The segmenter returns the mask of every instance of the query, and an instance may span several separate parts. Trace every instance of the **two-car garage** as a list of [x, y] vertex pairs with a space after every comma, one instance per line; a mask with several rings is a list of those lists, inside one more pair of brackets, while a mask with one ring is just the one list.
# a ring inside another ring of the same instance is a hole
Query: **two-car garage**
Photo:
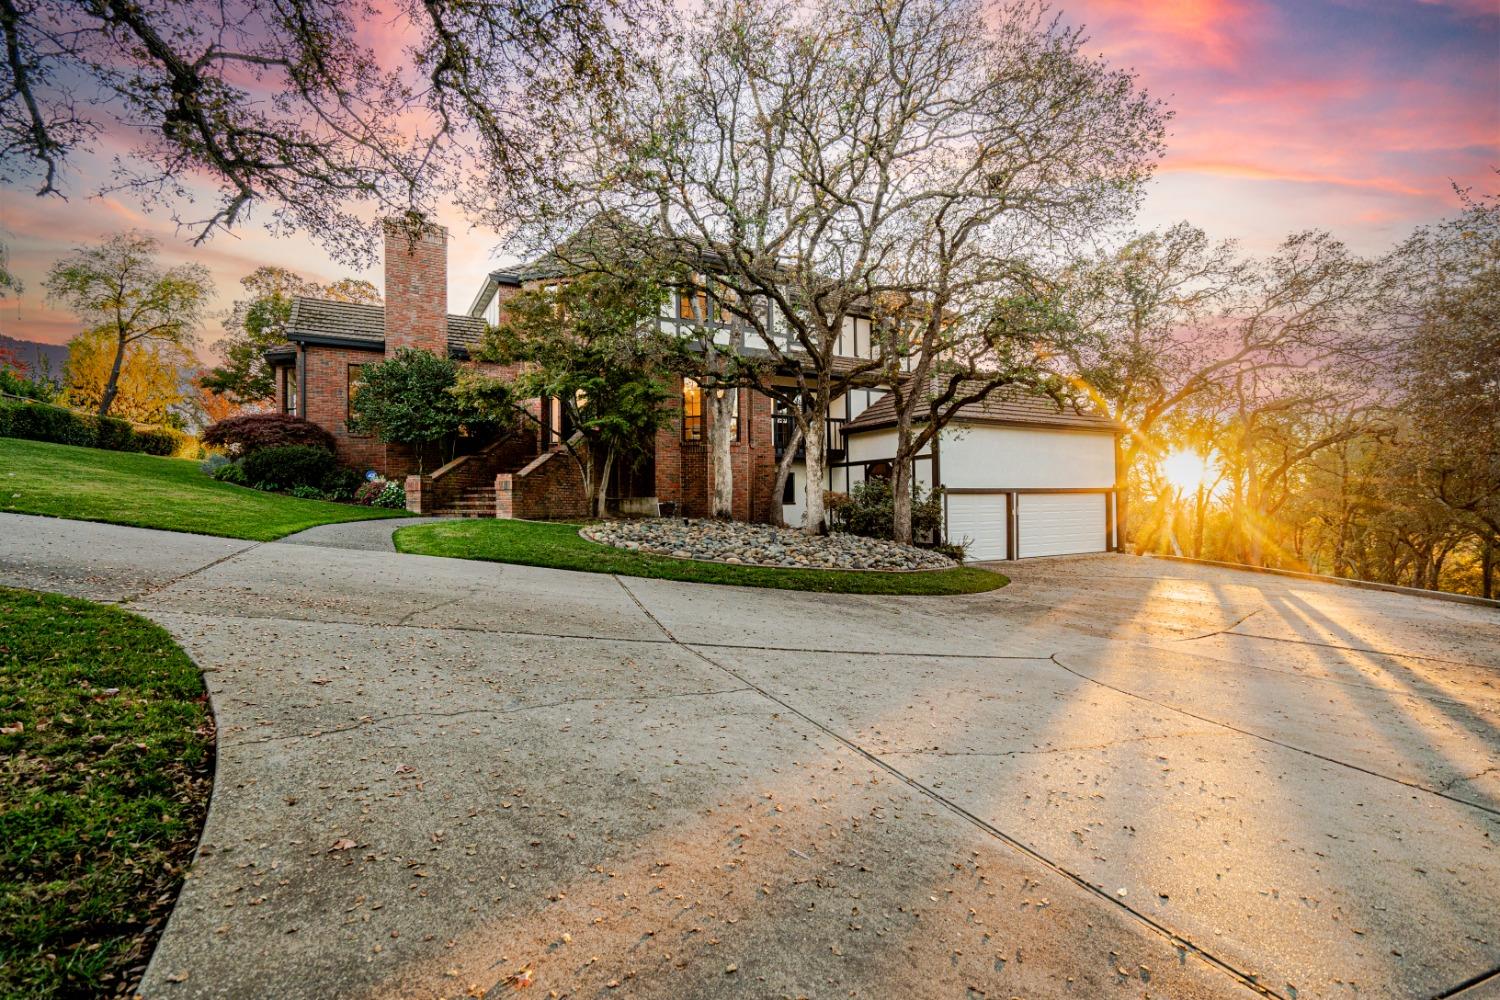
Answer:
[[1074, 492], [984, 492], [949, 492], [945, 499], [948, 541], [966, 546], [969, 561], [987, 561], [1108, 551], [1111, 546], [1112, 495], [1104, 491]]
[[[931, 479], [943, 485], [946, 541], [966, 546], [966, 559], [976, 562], [1101, 552], [1116, 548], [1115, 425], [1100, 414], [1059, 407], [1049, 398], [1012, 393], [966, 406], [938, 435], [925, 460], [931, 465]], [[863, 463], [868, 470], [895, 448], [888, 401], [879, 400], [845, 428], [851, 464]]]

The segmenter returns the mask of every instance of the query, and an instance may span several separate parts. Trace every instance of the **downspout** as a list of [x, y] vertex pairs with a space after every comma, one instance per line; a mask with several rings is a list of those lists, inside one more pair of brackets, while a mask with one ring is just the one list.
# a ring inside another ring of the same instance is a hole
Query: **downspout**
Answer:
[[296, 364], [298, 389], [297, 404], [295, 416], [306, 420], [306, 369], [305, 346], [299, 342], [297, 346]]

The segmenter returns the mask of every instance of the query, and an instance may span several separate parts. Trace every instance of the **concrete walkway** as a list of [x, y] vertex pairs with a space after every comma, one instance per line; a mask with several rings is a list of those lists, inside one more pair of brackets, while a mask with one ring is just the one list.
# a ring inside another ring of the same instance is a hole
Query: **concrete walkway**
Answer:
[[448, 997], [511, 994], [505, 978], [530, 968], [538, 996], [807, 997], [1430, 997], [1500, 967], [1500, 614], [1488, 609], [1211, 568], [1118, 557], [1021, 563], [1009, 588], [970, 597], [901, 599], [709, 587], [298, 544], [258, 544], [0, 514], [0, 582], [121, 601], [168, 627], [205, 671], [221, 733], [214, 799], [198, 860], [145, 980], [146, 997]]

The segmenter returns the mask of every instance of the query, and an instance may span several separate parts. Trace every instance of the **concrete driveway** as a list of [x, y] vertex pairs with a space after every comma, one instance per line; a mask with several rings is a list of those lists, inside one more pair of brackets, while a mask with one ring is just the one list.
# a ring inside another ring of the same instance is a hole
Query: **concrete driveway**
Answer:
[[1500, 611], [1439, 601], [1124, 556], [1022, 563], [1010, 587], [977, 597], [889, 599], [712, 587], [397, 555], [344, 531], [320, 544], [258, 544], [0, 514], [0, 582], [122, 602], [168, 627], [205, 671], [221, 732], [214, 798], [200, 853], [144, 984], [148, 998], [510, 996], [506, 978], [529, 968], [537, 996], [768, 997], [1446, 997], [1500, 967]]

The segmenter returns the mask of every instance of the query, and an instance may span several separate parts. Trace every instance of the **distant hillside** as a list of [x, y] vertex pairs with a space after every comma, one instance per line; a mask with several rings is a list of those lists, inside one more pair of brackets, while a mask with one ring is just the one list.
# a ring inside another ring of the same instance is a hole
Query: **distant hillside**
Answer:
[[50, 371], [55, 378], [61, 376], [68, 352], [66, 345], [50, 344], [19, 339], [0, 334], [0, 349], [7, 349], [14, 353], [22, 363], [26, 365], [33, 374], [43, 371]]

